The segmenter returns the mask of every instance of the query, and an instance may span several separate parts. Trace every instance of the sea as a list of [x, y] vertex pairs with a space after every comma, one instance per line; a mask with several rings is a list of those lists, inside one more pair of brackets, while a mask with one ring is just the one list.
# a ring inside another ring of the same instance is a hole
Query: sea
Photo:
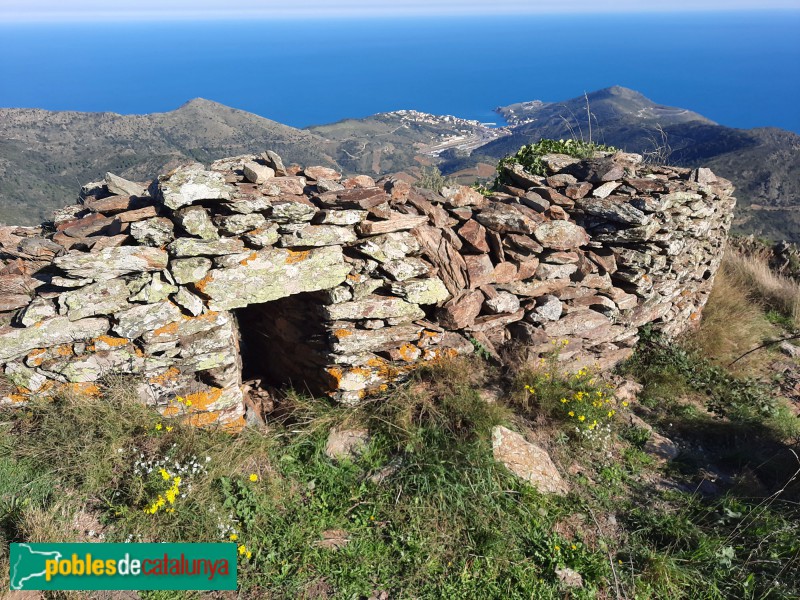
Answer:
[[135, 114], [171, 111], [194, 97], [203, 97], [298, 128], [387, 111], [410, 109], [503, 124], [494, 107], [530, 100], [561, 101], [616, 84], [635, 89], [657, 103], [691, 109], [723, 125], [740, 128], [772, 126], [800, 132], [800, 11], [596, 15], [567, 15], [352, 19], [330, 19], [53, 23], [0, 24], [0, 106]]

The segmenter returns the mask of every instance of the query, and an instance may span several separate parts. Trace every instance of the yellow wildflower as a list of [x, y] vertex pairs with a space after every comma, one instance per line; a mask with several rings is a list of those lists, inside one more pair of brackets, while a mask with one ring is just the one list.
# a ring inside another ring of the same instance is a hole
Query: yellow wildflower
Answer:
[[561, 400], [560, 400], [562, 404], [564, 404], [568, 402], [569, 401], [565, 398], [561, 398]]
[[248, 550], [246, 553], [246, 557], [248, 560], [251, 559], [252, 555], [252, 552]]
[[167, 426], [166, 429], [167, 432], [169, 432], [173, 431], [174, 427], [172, 426]]
[[574, 417], [575, 415], [574, 411], [569, 411], [568, 415], [571, 417]]
[[585, 417], [586, 418], [584, 415], [580, 415], [578, 418], [581, 422], [585, 421]]
[[623, 401], [622, 404], [623, 407], [627, 407], [628, 406], [628, 402]]
[[162, 428], [163, 427], [161, 423], [159, 423], [155, 425], [155, 429], [158, 431], [160, 431]]
[[246, 545], [242, 544], [238, 546], [238, 554], [241, 555], [245, 555], [247, 551]]
[[231, 533], [229, 537], [230, 541], [234, 541], [238, 540], [238, 535], [235, 533], [232, 534]]
[[258, 480], [258, 475], [254, 473], [249, 476], [249, 480], [252, 482], [257, 482]]
[[169, 480], [171, 477], [169, 473], [164, 469], [163, 468], [159, 470], [160, 474], [164, 480]]
[[561, 551], [561, 547], [557, 545], [555, 546], [554, 547], [554, 548], [556, 552], [560, 552]]

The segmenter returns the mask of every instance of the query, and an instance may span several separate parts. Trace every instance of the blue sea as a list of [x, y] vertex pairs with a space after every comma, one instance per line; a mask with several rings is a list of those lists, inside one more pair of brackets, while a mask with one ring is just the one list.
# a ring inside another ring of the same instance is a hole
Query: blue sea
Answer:
[[583, 15], [403, 19], [152, 22], [0, 25], [0, 106], [126, 113], [169, 112], [193, 97], [203, 97], [297, 127], [407, 108], [489, 122], [498, 122], [494, 107], [527, 100], [561, 101], [616, 84], [636, 89], [658, 103], [689, 108], [723, 125], [735, 127], [777, 126], [800, 133], [800, 10], [791, 12], [591, 16]]

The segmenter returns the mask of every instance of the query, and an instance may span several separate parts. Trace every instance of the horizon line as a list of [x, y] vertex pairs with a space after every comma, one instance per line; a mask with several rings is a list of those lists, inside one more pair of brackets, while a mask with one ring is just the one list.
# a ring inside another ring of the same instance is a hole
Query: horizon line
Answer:
[[334, 8], [314, 11], [285, 9], [278, 12], [274, 10], [247, 10], [234, 12], [218, 10], [187, 11], [107, 11], [79, 14], [74, 12], [58, 11], [43, 13], [33, 13], [29, 12], [4, 14], [0, 11], [0, 24], [73, 23], [116, 22], [198, 22], [221, 21], [231, 22], [247, 20], [269, 21], [334, 19], [339, 20], [349, 19], [368, 20], [391, 18], [453, 18], [476, 17], [539, 16], [595, 16], [707, 14], [753, 13], [800, 13], [800, 5], [796, 7], [740, 7], [710, 8], [706, 6], [690, 7], [672, 10], [659, 7], [588, 9], [533, 8], [526, 10], [512, 8], [488, 11], [483, 8], [466, 9], [454, 14], [452, 10], [435, 9], [410, 11], [393, 9], [343, 12]]

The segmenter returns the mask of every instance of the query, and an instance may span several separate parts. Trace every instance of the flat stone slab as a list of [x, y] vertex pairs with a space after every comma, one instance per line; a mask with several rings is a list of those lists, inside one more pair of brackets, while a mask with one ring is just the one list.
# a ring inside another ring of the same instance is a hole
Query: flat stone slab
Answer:
[[267, 249], [254, 252], [237, 266], [224, 269], [213, 269], [201, 280], [193, 284], [195, 291], [207, 298], [210, 310], [227, 310], [257, 303], [264, 303], [295, 294], [331, 288], [343, 282], [350, 271], [350, 266], [345, 263], [341, 246], [328, 246], [320, 248], [298, 251], [287, 249]]
[[5, 361], [19, 357], [37, 348], [46, 348], [88, 339], [105, 334], [109, 328], [109, 320], [104, 318], [93, 318], [71, 321], [66, 317], [60, 316], [45, 320], [32, 327], [24, 328], [16, 328], [6, 327], [0, 328], [0, 361]]
[[166, 252], [158, 248], [126, 246], [103, 249], [97, 252], [71, 252], [55, 259], [53, 264], [71, 276], [78, 278], [92, 278], [98, 280], [109, 280], [130, 273], [158, 271], [167, 268], [168, 256]]

